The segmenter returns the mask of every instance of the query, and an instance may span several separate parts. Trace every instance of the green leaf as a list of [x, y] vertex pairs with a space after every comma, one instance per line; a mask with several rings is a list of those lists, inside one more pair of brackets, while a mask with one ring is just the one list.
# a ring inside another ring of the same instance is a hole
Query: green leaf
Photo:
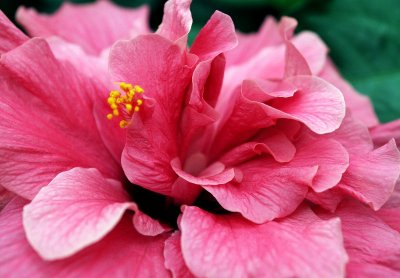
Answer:
[[331, 49], [331, 56], [345, 77], [361, 92], [371, 97], [380, 120], [385, 122], [400, 118], [400, 18], [400, 1], [394, 0], [367, 1], [363, 0], [330, 0], [316, 5], [295, 15], [301, 24], [300, 28], [313, 30], [319, 34]]

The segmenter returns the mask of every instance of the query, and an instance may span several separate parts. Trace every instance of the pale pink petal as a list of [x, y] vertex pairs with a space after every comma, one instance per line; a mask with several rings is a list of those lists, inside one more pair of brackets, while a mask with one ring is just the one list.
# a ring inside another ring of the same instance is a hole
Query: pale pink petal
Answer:
[[191, 0], [170, 0], [165, 3], [164, 8], [164, 13], [161, 25], [159, 27], [156, 33], [173, 42], [177, 42], [182, 48], [186, 48], [187, 38], [189, 32], [193, 21], [191, 15], [190, 8]]
[[164, 255], [166, 268], [171, 271], [174, 278], [193, 278], [195, 277], [190, 271], [187, 267], [182, 255], [181, 246], [181, 232], [177, 231], [168, 238], [165, 243]]
[[110, 1], [98, 1], [91, 4], [81, 4], [79, 5], [66, 2], [62, 6], [54, 15], [38, 14], [34, 9], [22, 7], [17, 11], [17, 21], [28, 31], [31, 36], [39, 36], [43, 37], [56, 36], [60, 37], [68, 41], [82, 46], [85, 51], [91, 54], [100, 54], [105, 48], [110, 47], [116, 40], [151, 32], [148, 26], [148, 8], [144, 6], [137, 9], [127, 9], [116, 6]]
[[[374, 110], [373, 106], [368, 96], [363, 95], [359, 93], [347, 82], [342, 78], [337, 70], [333, 64], [329, 59], [325, 64], [323, 69], [319, 75], [321, 77], [336, 86], [343, 93], [346, 103], [346, 107], [351, 111], [355, 118], [361, 121], [369, 127], [372, 127], [378, 124], [379, 122]], [[388, 141], [386, 139], [385, 143]]]
[[129, 217], [125, 217], [104, 239], [71, 257], [61, 260], [51, 262], [42, 260], [28, 243], [22, 225], [22, 206], [27, 203], [22, 199], [16, 199], [0, 212], [0, 249], [3, 253], [0, 257], [0, 277], [7, 277], [120, 277], [168, 277], [169, 273], [164, 266], [163, 249], [167, 235], [162, 235], [155, 237], [148, 237], [138, 234], [133, 228]]
[[339, 220], [321, 221], [310, 212], [303, 209], [298, 213], [279, 222], [270, 222], [260, 225], [249, 222], [236, 215], [213, 215], [194, 207], [185, 207], [180, 224], [182, 235], [182, 251], [185, 262], [195, 276], [204, 277], [263, 277], [267, 272], [269, 277], [340, 277], [344, 275], [344, 270], [347, 260], [347, 256], [342, 244], [342, 238]]
[[371, 130], [370, 130], [373, 141], [376, 146], [381, 146], [385, 144], [390, 140], [395, 139], [397, 145], [400, 146], [400, 120], [396, 120], [391, 122], [374, 126]]
[[379, 148], [365, 154], [362, 154], [350, 160], [350, 165], [343, 177], [341, 181], [340, 188], [348, 194], [369, 205], [375, 210], [378, 210], [389, 198], [394, 189], [395, 184], [400, 174], [400, 154], [394, 141], [394, 139], [387, 144]]
[[242, 63], [248, 60], [253, 56], [263, 49], [268, 46], [273, 46], [282, 43], [282, 39], [279, 33], [278, 28], [276, 21], [273, 17], [267, 17], [257, 33], [251, 34], [244, 33], [242, 34], [237, 34], [239, 41], [239, 43], [237, 47], [226, 53], [227, 57], [227, 62], [229, 66]]
[[237, 167], [243, 175], [240, 181], [234, 181], [221, 185], [203, 185], [203, 187], [215, 197], [221, 206], [230, 211], [235, 212], [239, 212], [246, 218], [256, 223], [262, 223], [279, 217], [283, 217], [293, 212], [304, 199], [308, 190], [317, 172], [318, 166], [312, 167], [291, 168], [290, 163], [286, 165], [279, 164], [270, 158], [252, 160]]
[[0, 85], [2, 93], [0, 97], [0, 125], [1, 129], [0, 138], [0, 184], [6, 188], [26, 198], [32, 199], [41, 187], [46, 185], [60, 172], [76, 167], [94, 167], [98, 169], [107, 177], [119, 179], [121, 175], [120, 167], [105, 147], [96, 126], [93, 114], [94, 102], [103, 98], [104, 87], [74, 69], [71, 64], [61, 62], [56, 60], [46, 42], [37, 38], [29, 41], [17, 48], [2, 55], [0, 62], [0, 74], [3, 80]]
[[227, 15], [218, 11], [216, 11], [211, 17], [207, 23], [200, 31], [198, 35], [194, 41], [190, 50], [190, 52], [197, 55], [200, 59], [204, 61], [217, 56], [218, 54], [223, 53], [232, 49], [237, 45], [237, 38], [235, 33], [235, 29], [231, 18]]
[[0, 55], [8, 51], [13, 49], [22, 44], [29, 39], [28, 38], [28, 37], [11, 22], [4, 13], [0, 10], [0, 28], [1, 32], [0, 39]]
[[136, 113], [127, 129], [127, 141], [122, 157], [122, 164], [126, 175], [131, 182], [162, 194], [170, 194], [172, 185], [177, 177], [170, 165], [170, 161], [178, 155], [177, 143], [178, 127], [185, 90], [190, 83], [190, 76], [191, 70], [185, 63], [184, 55], [178, 46], [158, 35], [145, 35], [129, 41], [119, 41], [112, 49], [110, 55], [110, 69], [115, 81], [122, 81], [141, 86], [144, 90], [145, 99], [140, 111]]
[[322, 214], [325, 217], [340, 217], [342, 224], [342, 228], [345, 246], [350, 258], [348, 266], [350, 277], [362, 277], [364, 272], [361, 266], [364, 266], [378, 275], [377, 277], [387, 277], [381, 274], [388, 273], [385, 267], [391, 269], [392, 272], [396, 270], [398, 276], [400, 273], [400, 233], [392, 229], [386, 224], [370, 209], [360, 204], [353, 201], [345, 201], [340, 206], [336, 212], [330, 216]]
[[46, 260], [53, 260], [67, 257], [98, 241], [114, 228], [124, 213], [131, 205], [127, 194], [120, 183], [110, 183], [95, 169], [74, 168], [55, 177], [48, 186], [42, 188], [29, 205], [25, 206], [23, 216], [24, 225], [28, 240], [36, 251]]

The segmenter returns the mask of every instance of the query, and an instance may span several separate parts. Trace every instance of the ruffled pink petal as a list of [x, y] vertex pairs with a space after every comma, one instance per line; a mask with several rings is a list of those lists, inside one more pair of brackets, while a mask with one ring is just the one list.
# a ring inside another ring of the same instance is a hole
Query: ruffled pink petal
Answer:
[[7, 277], [59, 277], [168, 277], [169, 273], [164, 266], [163, 249], [167, 235], [162, 235], [155, 237], [147, 237], [135, 232], [129, 217], [125, 217], [104, 239], [93, 245], [66, 259], [49, 262], [44, 260], [34, 251], [25, 238], [25, 233], [22, 226], [22, 207], [27, 203], [22, 199], [16, 199], [0, 212], [0, 249], [3, 253], [0, 257], [0, 277]]
[[22, 44], [29, 39], [28, 38], [28, 37], [12, 23], [2, 11], [0, 11], [0, 28], [1, 32], [0, 41], [0, 55], [8, 51], [13, 49]]
[[268, 128], [255, 138], [256, 142], [248, 142], [238, 146], [223, 155], [220, 161], [225, 164], [231, 166], [237, 165], [246, 161], [250, 159], [255, 156], [263, 154], [271, 154], [277, 162], [288, 162], [294, 158], [296, 151], [296, 149], [294, 145], [284, 133], [275, 127], [270, 127], [272, 128]]
[[255, 55], [264, 48], [268, 46], [273, 46], [282, 43], [282, 39], [278, 29], [277, 21], [272, 17], [267, 17], [257, 33], [253, 34], [237, 34], [239, 43], [237, 47], [226, 53], [228, 66], [242, 63], [249, 60], [253, 56]]
[[119, 179], [121, 174], [120, 167], [104, 145], [96, 127], [96, 123], [93, 117], [93, 110], [94, 102], [103, 97], [102, 92], [104, 88], [74, 69], [70, 64], [57, 61], [45, 41], [41, 39], [32, 39], [23, 45], [2, 55], [0, 62], [0, 74], [4, 81], [0, 85], [2, 93], [0, 97], [0, 126], [2, 131], [0, 135], [0, 184], [9, 190], [29, 199], [33, 198], [40, 188], [46, 185], [60, 172], [76, 167], [94, 167], [98, 169], [107, 177]]
[[186, 48], [187, 38], [193, 22], [191, 14], [190, 9], [191, 0], [170, 0], [165, 3], [164, 8], [164, 13], [162, 21], [156, 33], [173, 42], [177, 42], [177, 44], [181, 46], [182, 50]]
[[350, 262], [347, 266], [349, 277], [364, 277], [365, 270], [362, 268], [368, 268], [370, 273], [375, 273], [379, 277], [388, 277], [383, 274], [394, 273], [400, 274], [400, 234], [396, 231], [392, 229], [379, 218], [374, 212], [358, 203], [347, 201], [342, 203], [338, 209], [331, 217], [340, 217], [342, 224], [342, 228], [345, 246], [350, 258]]
[[98, 1], [91, 4], [78, 5], [66, 2], [62, 6], [57, 12], [52, 15], [39, 14], [34, 9], [22, 7], [17, 11], [17, 21], [28, 31], [31, 36], [42, 36], [40, 37], [56, 36], [60, 37], [68, 41], [82, 46], [85, 51], [91, 54], [99, 54], [119, 39], [127, 38], [150, 32], [148, 25], [148, 9], [146, 6], [136, 9], [127, 9], [116, 6], [110, 1]]
[[389, 198], [394, 189], [395, 184], [400, 174], [400, 154], [394, 141], [394, 139], [387, 144], [379, 148], [365, 154], [362, 154], [357, 157], [353, 157], [350, 161], [350, 165], [343, 177], [341, 181], [340, 188], [348, 194], [369, 205], [375, 210], [378, 210]]
[[318, 166], [318, 171], [311, 185], [312, 189], [317, 192], [322, 192], [336, 186], [341, 180], [343, 175], [349, 166], [349, 155], [346, 149], [341, 144], [334, 140], [330, 139], [321, 139], [317, 138], [302, 138], [296, 145], [296, 155], [291, 163], [292, 167]]
[[344, 270], [347, 260], [347, 256], [343, 246], [339, 220], [321, 221], [309, 211], [303, 209], [294, 215], [278, 222], [270, 222], [260, 225], [249, 222], [236, 215], [213, 215], [195, 207], [185, 207], [180, 224], [182, 235], [182, 251], [185, 262], [195, 276], [204, 277], [220, 276], [225, 277], [263, 277], [267, 272], [270, 277], [340, 277], [344, 275]]
[[164, 253], [165, 263], [166, 268], [171, 271], [174, 278], [193, 278], [195, 277], [190, 271], [186, 265], [183, 258], [181, 248], [181, 243], [180, 241], [181, 237], [181, 233], [178, 231], [173, 234], [166, 240], [165, 245]]
[[[287, 91], [278, 90], [284, 97], [275, 97], [263, 103], [253, 100], [254, 97], [263, 93], [268, 95], [268, 91], [265, 93], [265, 87], [254, 81], [247, 81], [243, 83], [242, 92], [236, 92], [236, 96], [230, 101], [234, 103], [232, 106], [233, 111], [221, 127], [213, 145], [214, 150], [219, 150], [236, 145], [255, 135], [261, 129], [275, 124], [277, 119], [289, 119], [301, 122], [314, 132], [320, 134], [330, 133], [339, 127], [345, 115], [345, 104], [341, 92], [330, 84], [319, 78], [312, 76], [297, 76], [284, 80], [292, 86], [287, 86]], [[291, 87], [297, 88], [297, 92], [291, 98], [290, 95], [293, 89]]]
[[370, 130], [373, 141], [376, 146], [381, 146], [387, 143], [390, 139], [395, 139], [397, 145], [400, 146], [400, 120], [395, 120], [395, 121], [375, 126]]
[[200, 31], [198, 35], [194, 41], [190, 50], [191, 53], [195, 54], [203, 61], [212, 58], [216, 57], [218, 54], [223, 53], [232, 49], [237, 45], [237, 38], [235, 32], [235, 28], [231, 18], [227, 15], [218, 11], [216, 11], [211, 17], [207, 23]]
[[111, 231], [121, 218], [125, 211], [130, 205], [129, 198], [119, 183], [110, 183], [95, 169], [75, 168], [69, 171], [60, 174], [47, 186], [42, 188], [33, 200], [24, 208], [23, 221], [28, 240], [36, 251], [46, 260], [51, 260], [65, 258], [98, 241]]
[[158, 35], [145, 35], [129, 41], [120, 41], [112, 49], [110, 55], [110, 67], [114, 80], [137, 84], [143, 88], [145, 100], [141, 109], [132, 120], [127, 129], [127, 141], [122, 157], [122, 164], [126, 175], [131, 182], [162, 194], [170, 195], [172, 183], [176, 180], [176, 175], [170, 165], [170, 161], [178, 155], [177, 145], [178, 125], [182, 104], [186, 89], [190, 82], [191, 69], [185, 64], [184, 56], [178, 46]]
[[282, 165], [269, 158], [252, 160], [237, 167], [243, 175], [241, 181], [234, 181], [221, 185], [203, 185], [203, 187], [213, 195], [218, 201], [221, 206], [230, 211], [235, 212], [239, 212], [246, 218], [256, 223], [262, 223], [279, 217], [283, 217], [293, 212], [304, 199], [308, 190], [308, 186], [311, 186], [313, 179], [317, 172], [317, 167], [311, 167], [291, 168], [290, 164], [286, 165]]
[[[323, 69], [319, 75], [321, 77], [336, 86], [343, 93], [346, 103], [346, 107], [351, 111], [355, 118], [361, 121], [369, 127], [372, 127], [378, 124], [379, 122], [373, 108], [373, 106], [369, 98], [369, 97], [362, 95], [356, 91], [351, 85], [342, 78], [337, 70], [333, 64], [329, 59], [325, 64]], [[388, 141], [387, 139], [385, 143]]]

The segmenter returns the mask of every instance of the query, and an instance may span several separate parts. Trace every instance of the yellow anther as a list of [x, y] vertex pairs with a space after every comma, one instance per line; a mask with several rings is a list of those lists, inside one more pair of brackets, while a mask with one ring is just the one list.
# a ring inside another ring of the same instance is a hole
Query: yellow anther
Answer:
[[114, 90], [110, 92], [110, 97], [116, 98], [120, 96], [120, 92], [119, 92], [115, 90]]
[[117, 83], [121, 90], [112, 90], [109, 95], [107, 101], [111, 110], [111, 113], [107, 114], [107, 118], [111, 120], [115, 117], [120, 117], [119, 126], [124, 129], [130, 122], [132, 115], [136, 112], [140, 112], [140, 106], [145, 102], [140, 94], [144, 92], [144, 91], [140, 86], [122, 82]]
[[111, 97], [110, 96], [107, 100], [108, 104], [113, 105], [111, 104], [115, 103], [115, 98]]
[[132, 105], [130, 104], [126, 104], [125, 106], [127, 111], [129, 112], [132, 111]]
[[120, 128], [125, 128], [128, 124], [129, 123], [125, 120], [121, 120], [119, 123]]

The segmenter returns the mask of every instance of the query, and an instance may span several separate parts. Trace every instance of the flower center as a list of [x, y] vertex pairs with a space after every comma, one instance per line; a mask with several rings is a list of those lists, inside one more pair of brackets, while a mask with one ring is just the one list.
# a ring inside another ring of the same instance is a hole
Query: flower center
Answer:
[[143, 103], [143, 99], [142, 95], [144, 91], [140, 86], [127, 83], [123, 82], [119, 82], [119, 86], [123, 93], [117, 90], [112, 90], [109, 95], [107, 101], [112, 111], [111, 113], [107, 114], [107, 118], [110, 120], [116, 117], [120, 117], [119, 125], [121, 129], [127, 127], [131, 120], [134, 113], [140, 111], [140, 107]]

